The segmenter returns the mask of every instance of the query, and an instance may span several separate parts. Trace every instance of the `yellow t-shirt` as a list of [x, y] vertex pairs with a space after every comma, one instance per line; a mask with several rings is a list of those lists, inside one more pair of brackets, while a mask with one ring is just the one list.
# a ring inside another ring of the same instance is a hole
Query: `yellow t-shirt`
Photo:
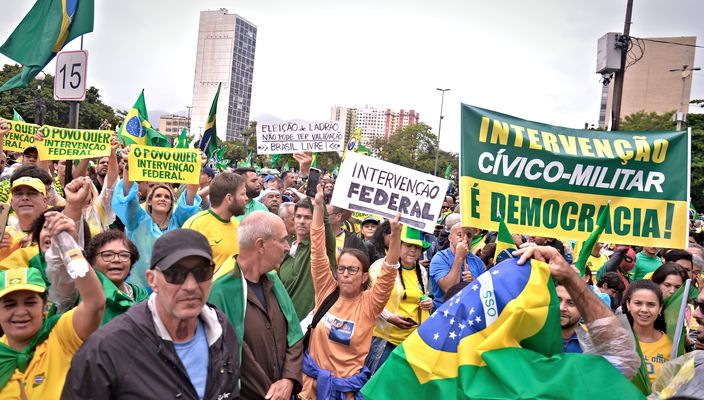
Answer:
[[[420, 324], [426, 320], [429, 316], [429, 312], [421, 309], [419, 305], [420, 298], [425, 294], [420, 290], [420, 286], [415, 269], [408, 270], [402, 267], [398, 269], [402, 276], [405, 287], [406, 299], [403, 298], [404, 289], [398, 278], [392, 291], [389, 300], [386, 305], [385, 309], [402, 317], [408, 317]], [[407, 338], [410, 334], [414, 332], [418, 325], [416, 325], [408, 329], [402, 329], [389, 323], [375, 326], [373, 336], [381, 338], [385, 338], [390, 343], [397, 346]], [[370, 273], [375, 281], [378, 271], [378, 263], [375, 263], [374, 271]]]
[[[74, 308], [61, 316], [45, 341], [36, 347], [34, 356], [23, 374], [16, 370], [0, 392], [0, 399], [7, 400], [21, 400], [21, 386], [24, 386], [24, 391], [27, 399], [38, 399], [45, 400], [60, 399], [65, 379], [69, 369], [72, 358], [83, 342], [74, 329], [73, 320]], [[1, 336], [2, 343], [7, 344], [6, 336]]]
[[645, 365], [651, 384], [653, 383], [662, 365], [666, 362], [670, 360], [670, 356], [672, 349], [672, 341], [664, 332], [660, 338], [656, 342], [648, 343], [639, 341]]
[[4, 231], [9, 234], [11, 238], [11, 242], [10, 247], [0, 248], [0, 260], [3, 260], [9, 256], [15, 251], [21, 248], [22, 244], [29, 235], [28, 234], [17, 229], [12, 226], [8, 225]]
[[213, 260], [215, 264], [216, 274], [223, 263], [230, 257], [239, 253], [237, 230], [240, 223], [233, 217], [228, 221], [221, 219], [211, 209], [199, 212], [191, 217], [183, 224], [182, 228], [195, 230], [203, 234], [208, 240], [213, 252]]

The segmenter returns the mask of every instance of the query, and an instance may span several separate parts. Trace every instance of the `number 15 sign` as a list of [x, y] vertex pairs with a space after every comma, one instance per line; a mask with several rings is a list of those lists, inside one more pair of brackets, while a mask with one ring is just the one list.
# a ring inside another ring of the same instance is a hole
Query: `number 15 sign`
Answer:
[[54, 98], [57, 100], [70, 101], [81, 101], [85, 100], [86, 92], [86, 76], [88, 52], [84, 50], [78, 50], [76, 51], [65, 51], [58, 54], [56, 60], [56, 72], [54, 80]]

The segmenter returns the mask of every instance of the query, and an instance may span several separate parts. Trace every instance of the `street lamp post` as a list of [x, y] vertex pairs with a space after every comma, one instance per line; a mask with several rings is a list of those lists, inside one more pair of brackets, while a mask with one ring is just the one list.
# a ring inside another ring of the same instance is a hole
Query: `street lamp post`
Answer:
[[42, 94], [42, 84], [46, 77], [44, 72], [40, 71], [36, 76], [35, 79], [38, 83], [37, 84], [37, 93], [35, 99], [35, 124], [39, 125], [43, 125], [44, 121], [44, 104]]
[[448, 88], [444, 89], [439, 88], [435, 89], [441, 92], [441, 105], [439, 122], [438, 133], [438, 141], [436, 149], [435, 162], [434, 171], [434, 175], [437, 176], [438, 170], [439, 149], [440, 143], [441, 128], [442, 124], [443, 116], [444, 96], [445, 92], [451, 90]]

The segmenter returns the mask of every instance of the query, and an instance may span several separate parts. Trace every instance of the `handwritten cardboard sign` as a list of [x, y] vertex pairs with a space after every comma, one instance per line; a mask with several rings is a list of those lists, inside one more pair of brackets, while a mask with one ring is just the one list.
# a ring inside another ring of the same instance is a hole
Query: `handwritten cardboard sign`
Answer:
[[261, 122], [257, 124], [257, 154], [289, 154], [302, 151], [325, 152], [342, 151], [344, 144], [344, 133], [338, 122], [282, 121], [284, 122]]

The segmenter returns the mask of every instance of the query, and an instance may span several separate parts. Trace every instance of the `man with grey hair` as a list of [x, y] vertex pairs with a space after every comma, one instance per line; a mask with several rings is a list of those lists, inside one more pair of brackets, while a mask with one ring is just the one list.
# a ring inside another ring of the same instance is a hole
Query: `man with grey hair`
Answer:
[[235, 329], [241, 346], [242, 377], [240, 394], [242, 398], [262, 398], [287, 400], [300, 391], [301, 385], [303, 354], [302, 333], [293, 303], [275, 271], [289, 249], [288, 236], [284, 223], [277, 215], [264, 211], [254, 211], [243, 219], [238, 228], [239, 252], [237, 259], [230, 259], [234, 264], [232, 271], [214, 282], [209, 300], [223, 311]]
[[295, 237], [295, 230], [294, 213], [295, 203], [291, 202], [283, 202], [279, 207], [278, 215], [283, 221], [288, 235], [291, 238]]

